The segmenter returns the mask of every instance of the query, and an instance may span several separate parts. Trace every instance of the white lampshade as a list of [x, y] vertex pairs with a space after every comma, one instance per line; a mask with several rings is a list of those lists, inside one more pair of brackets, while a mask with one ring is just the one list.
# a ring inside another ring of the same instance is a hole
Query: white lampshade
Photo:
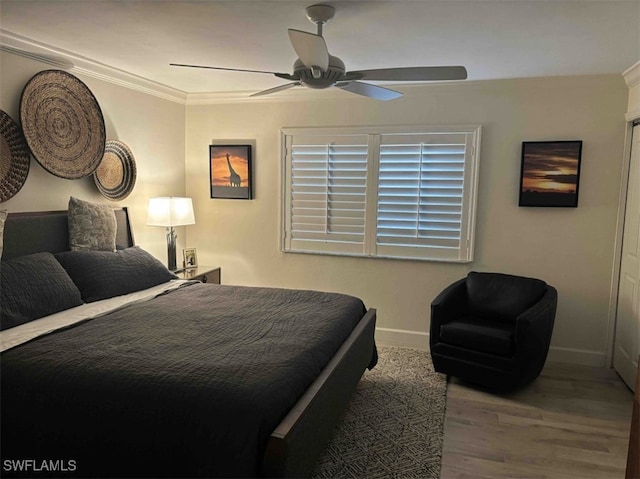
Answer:
[[195, 220], [192, 202], [192, 198], [180, 197], [158, 197], [154, 198], [150, 198], [148, 209], [147, 225], [152, 226], [164, 226], [169, 227], [195, 224]]

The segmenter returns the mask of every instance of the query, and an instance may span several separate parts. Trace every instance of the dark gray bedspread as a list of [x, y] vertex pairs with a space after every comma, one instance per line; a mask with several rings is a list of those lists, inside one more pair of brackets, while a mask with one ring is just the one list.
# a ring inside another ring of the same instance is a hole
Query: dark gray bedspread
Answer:
[[366, 310], [362, 302], [350, 296], [304, 291], [226, 286], [196, 283], [162, 295], [148, 302], [130, 305], [104, 316], [37, 339], [1, 354], [2, 460], [23, 459], [73, 461], [74, 471], [52, 474], [56, 476], [116, 476], [121, 477], [258, 476], [261, 457], [270, 434], [338, 349]]

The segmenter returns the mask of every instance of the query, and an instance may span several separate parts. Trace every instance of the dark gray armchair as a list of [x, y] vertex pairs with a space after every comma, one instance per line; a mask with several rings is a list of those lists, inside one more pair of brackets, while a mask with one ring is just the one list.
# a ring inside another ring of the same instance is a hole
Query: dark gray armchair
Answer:
[[486, 273], [470, 272], [468, 276], [450, 285], [435, 298], [431, 304], [430, 349], [435, 370], [490, 389], [504, 392], [517, 389], [533, 381], [540, 373], [546, 360], [552, 333], [557, 304], [557, 290], [541, 280], [497, 273]]

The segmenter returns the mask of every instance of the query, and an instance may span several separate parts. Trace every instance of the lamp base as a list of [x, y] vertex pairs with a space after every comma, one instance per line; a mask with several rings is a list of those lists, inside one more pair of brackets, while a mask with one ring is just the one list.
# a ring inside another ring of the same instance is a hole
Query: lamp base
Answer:
[[178, 270], [176, 262], [176, 244], [177, 236], [174, 227], [169, 227], [167, 234], [167, 250], [168, 264], [167, 266], [170, 271], [175, 272]]

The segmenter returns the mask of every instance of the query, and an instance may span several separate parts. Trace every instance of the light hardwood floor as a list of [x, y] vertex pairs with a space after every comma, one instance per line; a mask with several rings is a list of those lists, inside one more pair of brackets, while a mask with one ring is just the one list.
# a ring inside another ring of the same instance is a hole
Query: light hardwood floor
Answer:
[[539, 478], [560, 479], [592, 478], [603, 479], [624, 478], [633, 398], [632, 393], [613, 370], [555, 363], [547, 363], [541, 375], [527, 388], [509, 395], [494, 395], [474, 389], [455, 379], [450, 379], [447, 394], [441, 479], [464, 478], [484, 479], [493, 478]]

